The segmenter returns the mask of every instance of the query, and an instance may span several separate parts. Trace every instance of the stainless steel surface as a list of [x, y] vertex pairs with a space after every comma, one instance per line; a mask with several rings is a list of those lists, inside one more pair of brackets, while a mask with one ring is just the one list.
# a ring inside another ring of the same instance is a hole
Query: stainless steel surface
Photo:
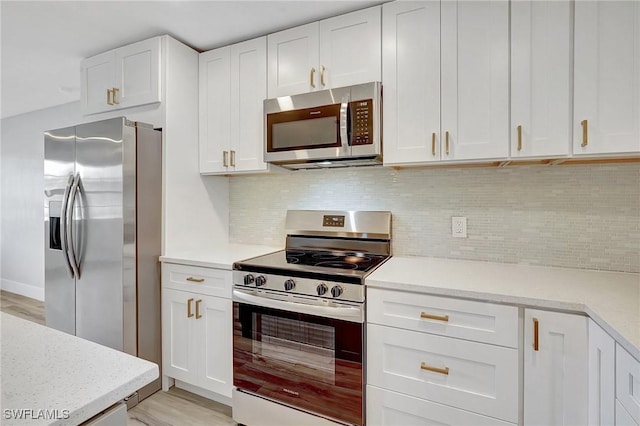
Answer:
[[[58, 249], [51, 248], [52, 238], [57, 238], [64, 244], [62, 240], [65, 234], [63, 208], [66, 204], [68, 192], [70, 190], [69, 179], [75, 174], [75, 129], [72, 127], [46, 132], [44, 136], [44, 197], [45, 277], [45, 314], [47, 325], [71, 334], [75, 334], [75, 307], [76, 303], [75, 280], [68, 272], [69, 264], [62, 246]], [[55, 221], [58, 221], [58, 232], [55, 232]]]
[[[267, 114], [330, 105], [369, 99], [373, 99], [373, 127], [372, 144], [366, 145], [355, 145], [309, 149], [301, 149], [290, 151], [267, 152], [265, 142], [265, 161], [274, 163], [292, 169], [375, 165], [382, 163], [381, 121], [381, 111], [382, 87], [380, 82], [373, 82], [363, 84], [264, 100], [265, 126]], [[346, 111], [341, 111], [341, 122], [340, 127], [341, 139], [345, 141], [346, 123]]]
[[69, 257], [69, 240], [68, 235], [70, 223], [67, 216], [69, 197], [74, 179], [73, 174], [69, 174], [67, 185], [64, 192], [60, 215], [59, 228], [61, 239], [61, 246], [62, 252], [69, 275], [70, 278], [75, 278], [75, 274], [74, 269], [71, 264], [71, 261]]
[[345, 157], [350, 155], [350, 149], [348, 135], [348, 110], [350, 98], [350, 95], [347, 91], [342, 97], [341, 102], [339, 122], [341, 145], [341, 150], [340, 155]]
[[320, 300], [294, 295], [284, 295], [278, 292], [272, 292], [267, 290], [245, 289], [234, 288], [233, 293], [233, 300], [237, 302], [294, 312], [359, 323], [364, 323], [364, 306], [360, 303], [339, 302], [324, 300]]
[[[60, 216], [65, 197], [69, 261], [77, 271], [75, 280], [65, 272], [63, 250], [47, 248], [45, 252], [45, 305], [47, 325], [156, 363], [161, 364], [160, 307], [160, 275], [157, 259], [160, 254], [161, 212], [161, 133], [146, 125], [138, 126], [122, 117], [45, 132], [45, 235], [49, 243], [52, 214]], [[139, 391], [140, 400], [161, 388], [159, 379]], [[64, 192], [70, 174], [75, 177], [66, 197]]]
[[[345, 237], [361, 238], [366, 239], [381, 239], [390, 240], [391, 236], [391, 212], [387, 211], [327, 211], [305, 210], [287, 210], [285, 228], [288, 235], [315, 235]], [[344, 227], [333, 227], [323, 226], [323, 217], [328, 216], [344, 217]]]
[[[333, 280], [309, 278], [294, 277], [284, 274], [276, 274], [249, 272], [237, 270], [233, 270], [233, 283], [236, 289], [240, 288], [245, 289], [255, 289], [277, 291], [287, 294], [283, 283], [290, 278], [295, 282], [295, 294], [305, 295], [313, 297], [317, 299], [322, 299], [325, 303], [334, 299], [338, 301], [364, 302], [365, 298], [365, 287], [362, 285], [347, 285], [340, 280], [340, 276], [336, 275]], [[342, 286], [344, 291], [338, 298], [334, 298], [329, 290], [325, 294], [319, 295], [317, 289], [320, 284], [325, 284], [328, 290], [336, 286]], [[265, 278], [265, 283], [260, 286], [256, 284], [255, 280], [246, 284], [244, 278], [247, 274], [257, 277], [261, 276]]]
[[76, 335], [124, 352], [124, 328], [122, 323], [124, 315], [124, 286], [126, 271], [123, 266], [125, 232], [134, 232], [134, 229], [124, 229], [123, 204], [123, 141], [125, 129], [123, 117], [76, 126], [76, 172], [82, 176], [83, 190], [82, 204], [86, 209], [84, 224], [75, 223], [74, 226], [84, 226], [86, 230], [85, 235], [84, 248], [79, 260], [82, 270], [82, 277], [76, 282]]

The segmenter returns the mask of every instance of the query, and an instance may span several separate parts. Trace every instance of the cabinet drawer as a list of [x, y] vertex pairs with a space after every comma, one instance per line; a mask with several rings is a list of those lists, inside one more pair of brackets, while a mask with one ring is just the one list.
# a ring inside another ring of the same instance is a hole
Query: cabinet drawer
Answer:
[[444, 405], [367, 385], [367, 425], [402, 425], [423, 426], [432, 425], [473, 425], [478, 426], [509, 425], [513, 424]]
[[633, 357], [623, 348], [618, 344], [616, 344], [616, 398], [633, 419], [636, 424], [640, 423], [640, 362]]
[[514, 349], [461, 340], [372, 324], [368, 324], [367, 329], [367, 383], [372, 385], [459, 408], [516, 423], [518, 419], [518, 350]]
[[518, 337], [518, 309], [514, 306], [508, 306], [443, 297], [397, 291], [372, 288], [367, 288], [367, 313], [369, 322], [423, 332], [516, 348]]
[[232, 271], [175, 264], [163, 263], [163, 270], [162, 283], [163, 287], [219, 297], [231, 298], [232, 278]]

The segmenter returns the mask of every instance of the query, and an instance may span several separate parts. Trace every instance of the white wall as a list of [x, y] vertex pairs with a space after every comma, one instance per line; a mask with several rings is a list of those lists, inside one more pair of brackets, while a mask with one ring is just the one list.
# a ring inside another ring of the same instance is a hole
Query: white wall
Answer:
[[41, 300], [44, 299], [44, 208], [43, 196], [44, 131], [73, 125], [81, 121], [79, 102], [76, 102], [4, 119], [1, 126], [2, 143], [0, 152], [2, 197], [0, 222], [1, 234], [1, 278], [0, 285], [2, 289]]

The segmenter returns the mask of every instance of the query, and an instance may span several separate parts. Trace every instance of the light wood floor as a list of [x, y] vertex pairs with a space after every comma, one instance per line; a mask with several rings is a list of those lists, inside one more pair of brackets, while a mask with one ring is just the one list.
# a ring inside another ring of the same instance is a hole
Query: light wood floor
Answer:
[[[168, 392], [159, 391], [147, 398], [129, 411], [127, 426], [190, 426], [209, 425], [232, 426], [237, 424], [231, 419], [231, 408], [227, 406], [174, 387]], [[31, 321], [44, 325], [45, 321], [43, 302], [8, 292], [0, 290], [0, 311]]]

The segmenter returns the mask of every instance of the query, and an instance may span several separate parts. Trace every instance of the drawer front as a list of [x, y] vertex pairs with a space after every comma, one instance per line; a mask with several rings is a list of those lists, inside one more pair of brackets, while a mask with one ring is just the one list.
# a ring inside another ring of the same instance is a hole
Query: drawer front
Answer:
[[423, 332], [516, 348], [518, 339], [518, 308], [514, 306], [509, 306], [451, 298], [372, 288], [367, 288], [367, 312], [369, 322]]
[[491, 426], [495, 425], [510, 426], [514, 424], [425, 400], [367, 385], [367, 425], [376, 426], [385, 426], [410, 425], [414, 426], [453, 425]]
[[367, 383], [372, 385], [440, 403], [511, 422], [518, 422], [518, 351], [514, 349], [484, 344], [394, 328], [372, 324], [367, 324]]
[[619, 400], [615, 400], [615, 426], [639, 426], [639, 424], [635, 422], [629, 413], [624, 408]]
[[232, 272], [227, 270], [223, 270], [183, 265], [177, 264], [163, 263], [163, 269], [162, 284], [164, 288], [169, 288], [201, 294], [227, 298], [231, 298], [232, 290]]
[[623, 348], [618, 344], [616, 344], [616, 398], [633, 419], [635, 423], [640, 424], [640, 362], [633, 357]]

